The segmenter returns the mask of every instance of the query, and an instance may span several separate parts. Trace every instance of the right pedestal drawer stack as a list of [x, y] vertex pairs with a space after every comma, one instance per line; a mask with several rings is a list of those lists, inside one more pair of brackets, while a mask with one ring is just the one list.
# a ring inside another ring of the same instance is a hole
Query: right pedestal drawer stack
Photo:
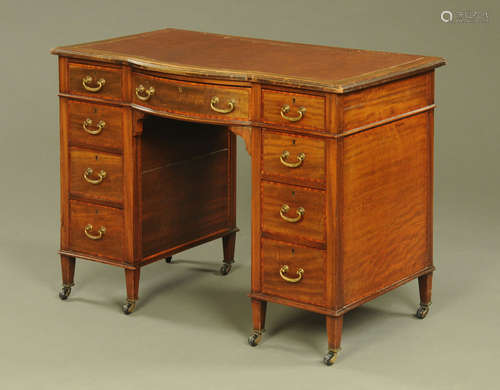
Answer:
[[260, 187], [261, 197], [261, 270], [262, 292], [268, 294], [304, 303], [324, 305], [326, 297], [325, 291], [326, 229], [325, 164], [325, 141], [305, 136], [289, 134], [285, 135], [269, 130], [264, 130], [262, 140], [262, 178]]
[[330, 365], [338, 355], [344, 313], [375, 297], [417, 277], [420, 283], [421, 306], [428, 312], [433, 267], [432, 258], [433, 82], [433, 71], [380, 85], [344, 94], [298, 94], [291, 90], [261, 90], [261, 121], [264, 127], [253, 129], [253, 218], [261, 223], [254, 222], [252, 244], [252, 302], [254, 331], [248, 340], [251, 345], [258, 345], [264, 329], [267, 301], [298, 307], [326, 315], [328, 347], [325, 363]]

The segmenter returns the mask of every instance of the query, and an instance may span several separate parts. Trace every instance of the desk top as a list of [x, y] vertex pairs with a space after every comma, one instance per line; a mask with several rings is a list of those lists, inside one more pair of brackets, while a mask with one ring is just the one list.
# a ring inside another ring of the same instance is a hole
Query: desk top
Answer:
[[123, 37], [88, 43], [54, 48], [51, 53], [76, 58], [132, 65], [137, 68], [173, 74], [241, 81], [251, 81], [339, 93], [344, 93], [427, 71], [445, 64], [444, 58], [303, 44], [240, 37], [174, 29], [164, 29], [155, 31]]

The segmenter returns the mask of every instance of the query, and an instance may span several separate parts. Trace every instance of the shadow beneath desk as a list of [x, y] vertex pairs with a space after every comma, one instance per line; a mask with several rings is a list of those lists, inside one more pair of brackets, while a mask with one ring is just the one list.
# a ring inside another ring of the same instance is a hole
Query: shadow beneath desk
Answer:
[[250, 272], [241, 274], [240, 270], [246, 268], [235, 263], [230, 273], [224, 276], [220, 274], [219, 269], [222, 262], [209, 261], [198, 261], [174, 258], [172, 263], [163, 265], [173, 272], [168, 277], [158, 276], [152, 281], [141, 277], [140, 294], [137, 311], [133, 315], [144, 315], [171, 322], [208, 325], [212, 324], [216, 326], [234, 330], [247, 336], [252, 328], [251, 319], [251, 307], [248, 295], [250, 284]]
[[[323, 315], [299, 309], [287, 307], [271, 303], [268, 307], [268, 322], [266, 326], [267, 331], [265, 338], [288, 334], [294, 341], [294, 343], [300, 343], [309, 348], [311, 348], [317, 353], [323, 353], [326, 348], [326, 331], [325, 316]], [[401, 311], [401, 297], [394, 291], [390, 300], [397, 303], [398, 309], [384, 309], [380, 308], [381, 302], [374, 302], [363, 305], [346, 313], [344, 317], [342, 336], [343, 340], [360, 333], [388, 321], [392, 318], [396, 317], [410, 319], [415, 318], [413, 308], [417, 306], [414, 301], [412, 309], [408, 311]], [[279, 349], [287, 349], [288, 347], [279, 345]], [[378, 339], [384, 338], [383, 332]], [[389, 338], [389, 333], [384, 334]]]
[[[168, 266], [185, 265], [193, 265], [189, 269], [198, 272], [210, 273], [216, 275], [221, 276], [219, 269], [222, 264], [222, 260], [218, 266], [212, 267], [208, 267], [206, 262], [190, 260], [180, 259], [173, 258], [172, 262], [168, 264]], [[205, 264], [205, 267], [200, 266]], [[209, 264], [212, 265], [212, 263]]]

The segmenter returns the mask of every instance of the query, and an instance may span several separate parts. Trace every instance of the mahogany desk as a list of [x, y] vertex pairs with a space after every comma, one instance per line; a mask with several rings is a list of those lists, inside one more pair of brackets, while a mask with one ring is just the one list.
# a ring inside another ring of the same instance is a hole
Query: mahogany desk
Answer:
[[339, 352], [343, 314], [359, 305], [418, 277], [421, 301], [417, 316], [423, 319], [429, 310], [433, 267], [432, 246], [434, 69], [446, 62], [441, 58], [278, 42], [171, 29], [163, 30], [91, 43], [56, 48], [51, 52], [59, 57], [62, 222], [61, 226], [62, 300], [69, 296], [73, 283], [76, 257], [122, 267], [126, 272], [127, 302], [122, 310], [128, 314], [135, 309], [141, 267], [207, 241], [222, 237], [224, 257], [221, 274], [230, 272], [235, 242], [235, 134], [242, 136], [252, 157], [252, 268], [251, 297], [254, 330], [248, 342], [257, 346], [264, 329], [266, 302], [275, 302], [325, 314], [329, 348], [323, 362], [331, 365]]

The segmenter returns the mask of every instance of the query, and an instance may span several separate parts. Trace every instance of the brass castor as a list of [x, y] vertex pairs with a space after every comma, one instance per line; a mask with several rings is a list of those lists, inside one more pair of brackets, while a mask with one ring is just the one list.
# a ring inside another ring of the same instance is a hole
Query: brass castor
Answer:
[[257, 346], [260, 342], [262, 339], [262, 337], [263, 331], [258, 331], [256, 330], [249, 336], [248, 341], [249, 345], [253, 347]]
[[229, 263], [223, 262], [222, 267], [221, 265], [220, 271], [221, 275], [226, 275], [231, 271], [232, 265], [233, 264]]
[[421, 303], [416, 313], [416, 317], [420, 319], [424, 319], [427, 315], [429, 313], [430, 307], [430, 302], [429, 304], [425, 304]]
[[338, 356], [339, 352], [338, 350], [329, 350], [326, 354], [323, 359], [323, 361], [325, 365], [329, 366], [333, 365], [336, 360], [337, 356]]
[[71, 292], [71, 286], [69, 286], [65, 285], [65, 287], [64, 285], [59, 293], [59, 296], [61, 300], [66, 300], [69, 296]]
[[134, 312], [136, 306], [136, 302], [134, 301], [130, 301], [130, 299], [127, 303], [122, 306], [123, 313], [127, 315], [128, 315]]
[[165, 258], [165, 262], [167, 263], [171, 263], [172, 261], [172, 256]]

